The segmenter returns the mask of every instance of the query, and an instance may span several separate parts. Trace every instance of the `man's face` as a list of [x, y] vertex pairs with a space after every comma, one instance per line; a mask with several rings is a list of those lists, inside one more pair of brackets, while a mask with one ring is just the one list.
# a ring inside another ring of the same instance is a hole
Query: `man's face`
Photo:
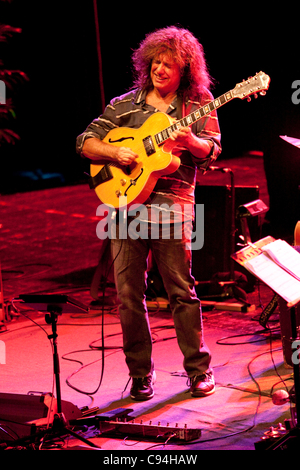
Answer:
[[170, 93], [176, 93], [177, 90], [180, 84], [181, 77], [181, 73], [179, 65], [175, 62], [170, 54], [162, 53], [153, 59], [151, 69], [151, 79], [154, 87], [164, 96]]

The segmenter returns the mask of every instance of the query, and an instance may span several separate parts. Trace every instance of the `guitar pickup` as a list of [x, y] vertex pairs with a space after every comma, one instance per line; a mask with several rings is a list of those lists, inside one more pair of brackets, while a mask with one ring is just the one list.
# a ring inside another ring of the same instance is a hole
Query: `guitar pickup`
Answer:
[[143, 139], [143, 142], [146, 153], [148, 157], [155, 153], [155, 148], [152, 137], [151, 136], [147, 136], [147, 137]]

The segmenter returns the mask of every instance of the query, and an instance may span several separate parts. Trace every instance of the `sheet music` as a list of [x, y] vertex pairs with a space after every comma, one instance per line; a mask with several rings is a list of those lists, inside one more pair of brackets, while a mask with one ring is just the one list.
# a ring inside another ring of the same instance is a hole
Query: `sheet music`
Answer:
[[264, 282], [272, 289], [284, 299], [285, 299], [290, 306], [297, 304], [300, 300], [300, 281], [291, 275], [272, 260], [266, 253], [262, 253], [246, 263], [245, 267]]
[[299, 148], [300, 148], [300, 139], [298, 139], [291, 137], [281, 135], [280, 137], [279, 135], [280, 138], [293, 145]]
[[286, 242], [279, 239], [262, 248], [262, 251], [267, 253], [275, 262], [288, 272], [295, 277], [300, 281], [300, 254], [291, 246]]

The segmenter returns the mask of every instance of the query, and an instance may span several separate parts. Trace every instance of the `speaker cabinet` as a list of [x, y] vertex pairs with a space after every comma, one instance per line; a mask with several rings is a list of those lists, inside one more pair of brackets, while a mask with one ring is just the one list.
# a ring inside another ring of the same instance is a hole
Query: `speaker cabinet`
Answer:
[[[230, 185], [222, 186], [204, 186], [198, 185], [195, 191], [195, 204], [204, 204], [204, 244], [201, 250], [193, 250], [192, 254], [193, 260], [192, 269], [193, 275], [197, 281], [207, 281], [211, 280], [214, 274], [221, 272], [230, 272], [231, 242], [231, 189]], [[235, 205], [234, 212], [241, 205], [245, 204], [254, 200], [259, 199], [259, 186], [235, 186]], [[251, 236], [253, 241], [259, 239], [259, 228], [258, 217], [249, 218], [249, 227]], [[236, 233], [235, 237], [236, 241], [241, 233], [241, 227], [236, 219]]]

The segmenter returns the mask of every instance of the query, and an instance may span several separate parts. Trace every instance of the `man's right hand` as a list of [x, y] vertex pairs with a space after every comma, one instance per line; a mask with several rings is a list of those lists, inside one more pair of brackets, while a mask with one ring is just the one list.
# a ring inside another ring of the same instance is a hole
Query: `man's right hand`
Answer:
[[92, 160], [93, 161], [101, 163], [102, 160], [104, 164], [108, 161], [117, 161], [120, 165], [127, 166], [129, 165], [139, 156], [128, 147], [118, 147], [108, 143], [106, 143], [97, 138], [91, 138], [87, 139], [84, 143], [82, 152], [84, 156]]
[[120, 165], [129, 166], [137, 157], [138, 159], [138, 155], [129, 148], [125, 147], [115, 147], [116, 149], [115, 158]]

